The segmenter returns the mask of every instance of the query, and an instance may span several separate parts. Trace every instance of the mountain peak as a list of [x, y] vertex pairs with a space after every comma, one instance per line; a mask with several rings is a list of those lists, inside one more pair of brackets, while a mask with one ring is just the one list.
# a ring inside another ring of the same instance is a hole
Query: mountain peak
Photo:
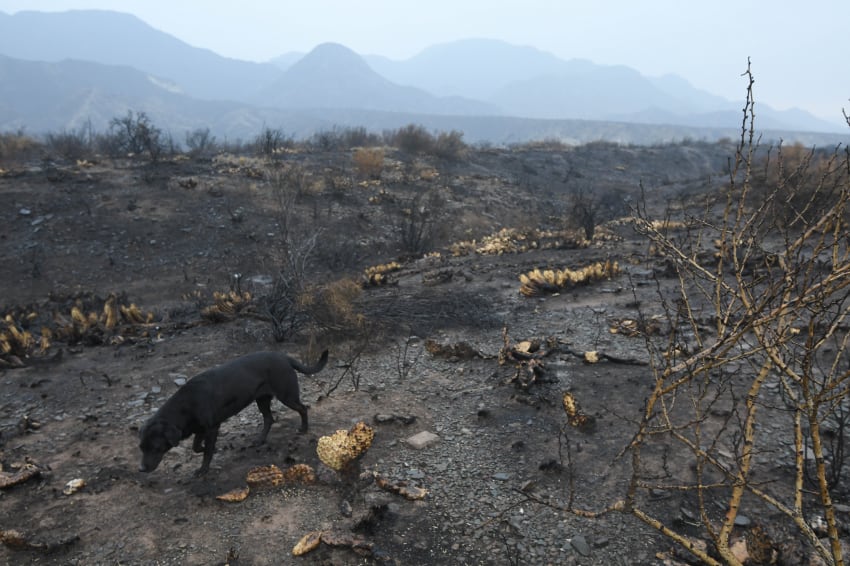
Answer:
[[346, 75], [374, 74], [374, 72], [360, 55], [342, 44], [328, 42], [320, 44], [291, 66], [290, 70], [295, 72], [306, 69], [320, 70], [324, 72], [337, 72]]

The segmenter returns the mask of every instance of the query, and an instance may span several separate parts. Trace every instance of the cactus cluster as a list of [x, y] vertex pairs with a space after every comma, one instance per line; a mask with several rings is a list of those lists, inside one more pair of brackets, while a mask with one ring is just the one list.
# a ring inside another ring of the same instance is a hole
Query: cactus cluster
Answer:
[[535, 269], [527, 273], [520, 275], [521, 286], [520, 293], [529, 297], [538, 296], [544, 293], [556, 293], [575, 286], [601, 280], [609, 279], [619, 273], [619, 264], [615, 261], [607, 260], [603, 262], [599, 262], [574, 270], [567, 268], [560, 270], [545, 270]]

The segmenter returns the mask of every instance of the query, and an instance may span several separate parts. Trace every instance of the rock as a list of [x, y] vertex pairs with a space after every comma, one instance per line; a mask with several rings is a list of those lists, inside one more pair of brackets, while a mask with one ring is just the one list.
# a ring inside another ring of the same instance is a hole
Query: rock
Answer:
[[432, 432], [427, 431], [423, 431], [405, 439], [405, 442], [413, 449], [419, 450], [431, 445], [439, 441], [440, 437]]
[[586, 540], [584, 536], [579, 534], [575, 536], [571, 539], [570, 544], [580, 555], [585, 556], [590, 556], [590, 547]]
[[746, 516], [740, 514], [735, 516], [734, 525], [738, 527], [747, 528], [751, 525], [751, 520]]
[[499, 472], [492, 475], [493, 479], [500, 481], [506, 481], [510, 478], [510, 474], [508, 473], [503, 472]]
[[597, 548], [603, 548], [608, 546], [610, 542], [608, 538], [604, 537], [600, 537], [600, 538], [595, 539], [593, 543], [593, 546]]

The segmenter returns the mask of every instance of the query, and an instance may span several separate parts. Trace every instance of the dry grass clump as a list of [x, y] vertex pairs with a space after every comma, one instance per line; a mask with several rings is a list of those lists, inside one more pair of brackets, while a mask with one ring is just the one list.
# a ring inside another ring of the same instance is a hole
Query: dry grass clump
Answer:
[[341, 332], [355, 331], [362, 328], [365, 323], [365, 317], [358, 309], [355, 303], [362, 291], [361, 285], [356, 281], [350, 278], [345, 278], [324, 285], [309, 287], [299, 298], [299, 307], [319, 326], [330, 331]]
[[32, 137], [27, 135], [22, 131], [14, 132], [0, 133], [0, 164], [15, 164], [20, 161], [26, 160], [32, 158], [41, 147], [40, 143]]
[[354, 165], [359, 176], [372, 179], [379, 179], [384, 167], [384, 151], [380, 148], [356, 148], [353, 153], [353, 157]]

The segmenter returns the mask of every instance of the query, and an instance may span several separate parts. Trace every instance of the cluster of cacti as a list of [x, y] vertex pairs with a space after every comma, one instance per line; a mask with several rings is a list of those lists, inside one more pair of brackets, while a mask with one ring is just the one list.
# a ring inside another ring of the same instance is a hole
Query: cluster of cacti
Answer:
[[252, 297], [251, 293], [246, 291], [242, 292], [237, 292], [232, 290], [227, 292], [213, 292], [213, 304], [202, 308], [201, 313], [202, 317], [213, 322], [222, 322], [231, 320], [234, 318], [251, 303]]
[[403, 264], [393, 261], [392, 262], [370, 267], [365, 270], [365, 275], [364, 286], [380, 286], [388, 284], [391, 281], [387, 274], [400, 270]]
[[495, 233], [487, 236], [479, 240], [464, 241], [453, 244], [449, 249], [454, 256], [461, 256], [473, 254], [486, 255], [499, 255], [511, 253], [523, 253], [531, 250], [548, 249], [571, 249], [587, 247], [590, 243], [584, 237], [582, 232], [571, 230], [545, 231], [537, 230], [520, 230], [513, 228], [504, 228]]
[[[113, 333], [120, 338], [120, 334], [115, 331], [120, 325], [133, 326], [149, 324], [153, 322], [155, 316], [150, 312], [144, 312], [134, 303], [124, 304], [116, 294], [110, 294], [100, 310], [93, 310], [92, 303], [100, 300], [87, 297], [85, 302], [82, 297], [76, 298], [66, 314], [57, 309], [53, 310], [52, 314], [42, 314], [34, 307], [27, 308], [5, 313], [0, 321], [0, 357], [8, 359], [17, 357], [17, 362], [37, 352], [44, 355], [55, 340], [71, 344], [82, 342], [97, 344], [105, 342], [107, 333]], [[40, 328], [36, 336], [34, 328]]]
[[[7, 314], [4, 318], [2, 322], [4, 328], [0, 333], [0, 354], [7, 355], [13, 355], [21, 357], [28, 355], [35, 345], [36, 340], [30, 331], [21, 329], [12, 314]], [[47, 344], [49, 347], [49, 340]]]
[[619, 273], [619, 264], [615, 261], [607, 260], [603, 262], [599, 262], [574, 270], [567, 268], [560, 270], [545, 270], [535, 269], [525, 274], [520, 275], [521, 286], [520, 291], [524, 296], [538, 296], [544, 293], [557, 293], [575, 286], [601, 280], [609, 279]]

